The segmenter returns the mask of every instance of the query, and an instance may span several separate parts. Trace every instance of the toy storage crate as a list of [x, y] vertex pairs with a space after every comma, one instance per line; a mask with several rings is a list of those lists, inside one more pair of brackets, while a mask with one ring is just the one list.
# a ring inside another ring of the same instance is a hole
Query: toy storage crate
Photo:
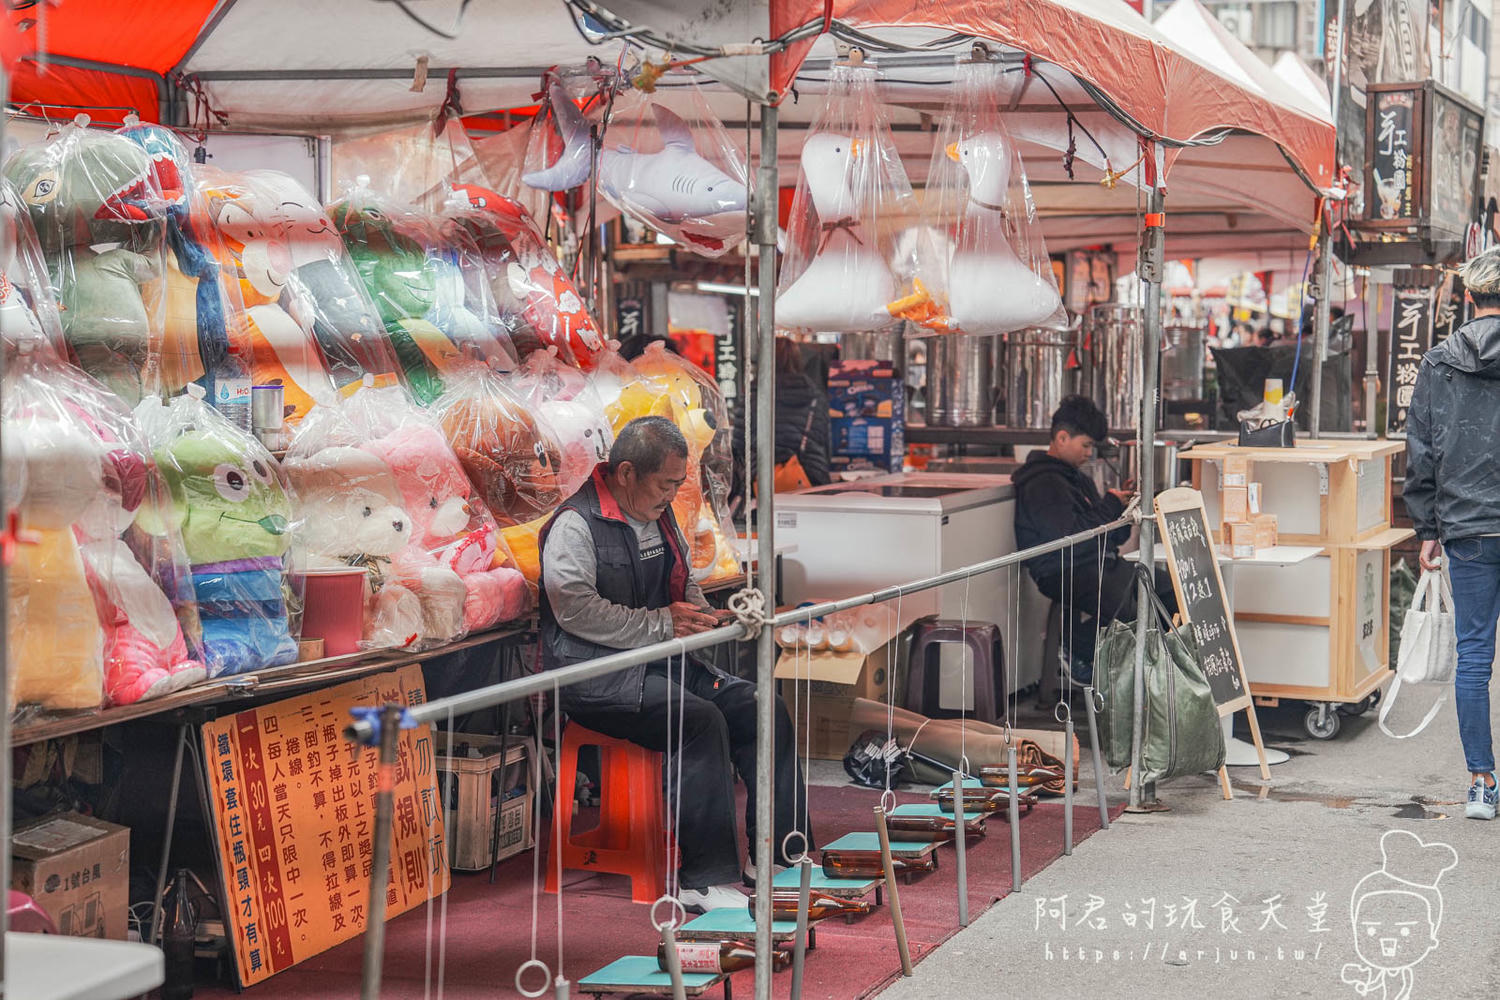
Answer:
[[1192, 485], [1203, 493], [1205, 510], [1217, 536], [1222, 516], [1220, 501], [1220, 478], [1226, 456], [1244, 456], [1249, 462], [1248, 481], [1261, 483], [1261, 512], [1276, 515], [1281, 545], [1346, 544], [1369, 541], [1391, 528], [1392, 492], [1391, 457], [1404, 450], [1404, 441], [1353, 441], [1320, 439], [1298, 443], [1293, 449], [1247, 448], [1221, 444], [1194, 447], [1181, 455], [1192, 464]]
[[[451, 869], [475, 872], [533, 847], [534, 794], [530, 739], [512, 736], [507, 742], [505, 767], [500, 766], [500, 736], [453, 733], [451, 739], [455, 754], [449, 751], [449, 733], [434, 730], [438, 751], [436, 766], [441, 798], [450, 825], [446, 831]], [[500, 821], [498, 843], [494, 835], [497, 810]]]

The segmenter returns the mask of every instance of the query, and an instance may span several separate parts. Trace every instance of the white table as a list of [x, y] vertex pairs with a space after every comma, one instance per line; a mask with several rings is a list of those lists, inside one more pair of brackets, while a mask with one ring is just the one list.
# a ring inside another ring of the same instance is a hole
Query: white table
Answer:
[[[1238, 565], [1253, 565], [1283, 567], [1296, 565], [1322, 553], [1325, 549], [1320, 546], [1301, 546], [1280, 545], [1265, 549], [1258, 549], [1253, 557], [1232, 559], [1220, 553], [1217, 559], [1227, 592], [1225, 596], [1231, 609], [1234, 605], [1233, 594], [1233, 568]], [[1222, 720], [1226, 749], [1225, 763], [1230, 766], [1259, 766], [1259, 758], [1254, 745], [1233, 737], [1233, 715], [1225, 715]], [[1290, 759], [1289, 753], [1267, 747], [1265, 751], [1266, 763], [1272, 765], [1283, 763]], [[1160, 542], [1153, 546], [1154, 561], [1165, 565], [1165, 548]], [[1129, 554], [1125, 557], [1138, 560], [1139, 552]]]
[[143, 995], [161, 985], [164, 979], [164, 956], [158, 948], [140, 943], [33, 933], [8, 932], [5, 937], [5, 996], [28, 1000], [126, 1000]]

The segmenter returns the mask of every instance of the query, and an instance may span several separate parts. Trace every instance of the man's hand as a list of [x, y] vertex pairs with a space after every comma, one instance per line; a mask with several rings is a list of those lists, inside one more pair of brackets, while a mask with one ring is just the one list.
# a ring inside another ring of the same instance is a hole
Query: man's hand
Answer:
[[716, 617], [694, 604], [686, 602], [676, 602], [668, 606], [672, 621], [674, 637], [683, 637], [708, 631], [720, 625]]
[[1136, 495], [1134, 489], [1120, 488], [1106, 490], [1106, 492], [1120, 501], [1123, 505], [1128, 506]]
[[1422, 543], [1419, 558], [1419, 564], [1424, 571], [1438, 571], [1441, 567], [1442, 556], [1441, 543], [1437, 540], [1427, 540]]

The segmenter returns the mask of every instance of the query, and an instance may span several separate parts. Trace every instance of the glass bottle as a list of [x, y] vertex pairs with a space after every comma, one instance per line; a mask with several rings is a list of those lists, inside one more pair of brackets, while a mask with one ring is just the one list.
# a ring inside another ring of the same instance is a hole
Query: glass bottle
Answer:
[[[1063, 781], [1064, 775], [1050, 768], [1040, 767], [1025, 771], [1017, 771], [1017, 783], [1020, 788], [1025, 789], [1051, 782]], [[1008, 766], [1000, 765], [984, 765], [979, 768], [978, 778], [985, 786], [991, 788], [1007, 788], [1009, 784]]]
[[[815, 891], [810, 891], [808, 903], [808, 920], [814, 921], [838, 914], [862, 915], [871, 912], [873, 905], [867, 901], [842, 899]], [[772, 890], [773, 920], [796, 920], [800, 890], [783, 888]], [[754, 898], [750, 897], [749, 909], [754, 912]]]
[[190, 1000], [194, 991], [194, 959], [196, 932], [196, 915], [190, 899], [191, 876], [187, 869], [178, 869], [165, 903], [162, 935], [165, 975], [161, 995], [162, 1000]]
[[[709, 974], [714, 975], [755, 968], [756, 952], [751, 944], [739, 941], [676, 941], [676, 949], [681, 970], [685, 974]], [[791, 955], [785, 951], [772, 950], [772, 970], [780, 972], [791, 965]], [[662, 971], [668, 971], [665, 943], [659, 943], [657, 950], [658, 964]]]
[[[824, 850], [822, 858], [822, 868], [825, 875], [831, 878], [881, 878], [885, 874], [880, 851], [834, 851]], [[936, 858], [930, 853], [918, 858], [892, 857], [894, 874], [929, 872], [936, 869]]]
[[[929, 839], [935, 840], [950, 838], [956, 833], [956, 821], [952, 812], [942, 815], [891, 815], [886, 818], [888, 832], [895, 838], [908, 840]], [[983, 817], [975, 817], [968, 820], [966, 826], [968, 833], [977, 835], [983, 832], [980, 826]]]

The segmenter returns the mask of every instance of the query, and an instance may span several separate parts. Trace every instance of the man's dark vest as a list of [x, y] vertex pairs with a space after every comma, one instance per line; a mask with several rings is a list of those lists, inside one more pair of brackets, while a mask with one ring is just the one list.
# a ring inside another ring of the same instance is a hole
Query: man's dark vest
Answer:
[[[689, 563], [680, 549], [678, 528], [670, 505], [658, 521], [668, 565], [657, 593], [646, 593], [645, 575], [640, 560], [640, 540], [605, 483], [605, 467], [602, 463], [572, 497], [566, 500], [541, 531], [540, 546], [545, 575], [545, 545], [553, 523], [563, 511], [572, 510], [582, 516], [589, 527], [595, 551], [597, 591], [605, 600], [628, 607], [657, 609], [686, 599]], [[625, 709], [638, 710], [645, 670], [643, 666], [564, 687], [564, 705], [571, 711]], [[585, 640], [561, 628], [541, 587], [539, 611], [543, 665], [547, 670], [619, 652], [619, 648]]]

